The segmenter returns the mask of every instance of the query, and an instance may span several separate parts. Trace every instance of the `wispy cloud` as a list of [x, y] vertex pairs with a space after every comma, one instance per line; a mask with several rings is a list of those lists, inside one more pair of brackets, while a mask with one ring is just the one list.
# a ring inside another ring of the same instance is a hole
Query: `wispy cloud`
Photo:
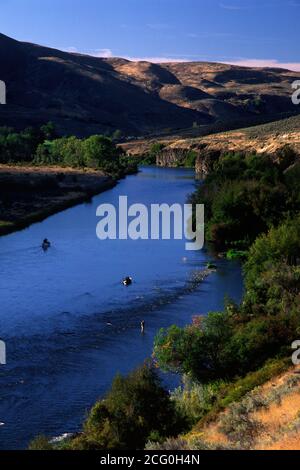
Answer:
[[90, 55], [95, 57], [104, 58], [109, 58], [113, 57], [113, 53], [111, 49], [107, 48], [98, 49], [83, 51], [78, 50], [78, 48], [72, 46], [64, 49], [62, 49], [66, 52], [77, 54]]
[[146, 25], [149, 28], [155, 30], [164, 30], [169, 29], [172, 27], [169, 24], [165, 23], [150, 23]]
[[78, 53], [78, 49], [75, 47], [71, 46], [63, 49], [65, 52], [74, 53]]
[[247, 10], [262, 8], [274, 8], [279, 7], [277, 8], [288, 7], [300, 7], [300, 0], [283, 0], [282, 2], [274, 0], [271, 0], [267, 2], [262, 1], [258, 2], [250, 2], [246, 4], [242, 4], [228, 3], [223, 2], [219, 3], [219, 7], [226, 10], [236, 11]]
[[160, 56], [141, 56], [119, 55], [114, 54], [112, 50], [108, 48], [96, 49], [88, 51], [80, 51], [74, 47], [70, 47], [63, 49], [67, 52], [85, 54], [100, 58], [108, 58], [117, 57], [136, 62], [145, 61], [155, 63], [182, 62], [199, 62], [203, 61], [208, 62], [224, 63], [239, 66], [264, 68], [266, 67], [287, 69], [293, 71], [300, 72], [300, 62], [285, 62], [274, 59], [266, 59], [244, 58], [240, 57], [236, 58], [221, 56], [223, 57], [200, 56], [188, 54], [183, 55], [167, 54]]
[[109, 58], [113, 57], [113, 53], [111, 49], [107, 48], [102, 48], [104, 49], [97, 49], [92, 52], [92, 55], [96, 57]]
[[140, 62], [144, 61], [154, 63], [162, 63], [179, 62], [177, 63], [183, 62], [187, 62], [187, 59], [175, 57], [160, 57], [162, 56], [154, 57], [139, 57], [125, 56], [122, 58], [135, 62]]
[[230, 38], [234, 36], [232, 33], [218, 32], [202, 32], [196, 33], [190, 32], [192, 33], [187, 33], [187, 37], [195, 39], [215, 38]]
[[230, 4], [220, 3], [219, 6], [223, 9], [235, 11], [247, 9], [249, 8], [249, 6], [245, 6], [239, 5]]
[[300, 72], [300, 62], [282, 62], [275, 59], [244, 59], [240, 58], [242, 59], [230, 60], [226, 61], [226, 63], [233, 65], [249, 67], [264, 67], [281, 68], [290, 70]]

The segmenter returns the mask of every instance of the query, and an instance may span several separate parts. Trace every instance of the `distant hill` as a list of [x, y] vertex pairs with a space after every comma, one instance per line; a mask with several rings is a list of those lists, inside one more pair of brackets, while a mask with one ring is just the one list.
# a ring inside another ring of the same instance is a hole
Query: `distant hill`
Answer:
[[183, 162], [190, 151], [196, 152], [196, 168], [200, 173], [203, 169], [203, 163], [207, 165], [207, 157], [218, 155], [230, 152], [238, 152], [276, 155], [282, 149], [287, 146], [300, 156], [300, 114], [289, 118], [276, 121], [266, 124], [260, 125], [224, 132], [201, 136], [195, 138], [185, 137], [181, 135], [158, 138], [138, 139], [137, 140], [120, 144], [129, 155], [136, 156], [147, 154], [154, 143], [159, 142], [163, 144], [165, 148], [158, 154], [157, 163], [164, 166], [177, 166]]
[[21, 127], [40, 124], [50, 120], [54, 121], [62, 134], [88, 135], [93, 133], [112, 132], [119, 128], [125, 135], [136, 136], [154, 134], [160, 132], [175, 132], [180, 129], [238, 121], [273, 119], [279, 118], [284, 113], [294, 113], [298, 111], [291, 101], [291, 83], [300, 78], [300, 73], [279, 69], [246, 68], [228, 65], [201, 62], [183, 63], [156, 64], [145, 62], [133, 62], [123, 59], [111, 58], [107, 59], [78, 54], [64, 52], [33, 44], [20, 42], [0, 34], [0, 79], [7, 83], [7, 106], [0, 106], [0, 124]]

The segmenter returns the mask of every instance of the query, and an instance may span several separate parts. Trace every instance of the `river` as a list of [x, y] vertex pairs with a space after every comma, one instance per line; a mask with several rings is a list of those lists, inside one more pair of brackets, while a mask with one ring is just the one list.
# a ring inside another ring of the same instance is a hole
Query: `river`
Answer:
[[[147, 240], [132, 241], [117, 240], [99, 241], [96, 236], [96, 209], [100, 203], [118, 204], [119, 195], [127, 195], [129, 204], [137, 202], [147, 205], [154, 203], [184, 203], [188, 194], [195, 189], [194, 171], [190, 170], [143, 167], [139, 174], [127, 177], [114, 188], [93, 198], [90, 203], [82, 204], [55, 215], [22, 231], [0, 238], [0, 336], [7, 344], [7, 365], [0, 367], [0, 449], [24, 449], [33, 437], [39, 434], [54, 436], [79, 430], [87, 411], [108, 389], [116, 372], [127, 373], [151, 355], [153, 340], [158, 329], [175, 323], [181, 326], [189, 323], [194, 315], [222, 308], [226, 294], [238, 302], [242, 295], [242, 278], [239, 263], [217, 260], [218, 270], [201, 283], [194, 280], [194, 273], [204, 268], [209, 257], [205, 251], [185, 252], [185, 241]], [[46, 237], [52, 241], [53, 247], [45, 253], [40, 249], [41, 241]], [[120, 280], [128, 274], [134, 278], [134, 284], [128, 288], [122, 286]], [[165, 376], [166, 386], [173, 387], [174, 377]], [[140, 323], [144, 319], [146, 323], [146, 334], [141, 336]]]

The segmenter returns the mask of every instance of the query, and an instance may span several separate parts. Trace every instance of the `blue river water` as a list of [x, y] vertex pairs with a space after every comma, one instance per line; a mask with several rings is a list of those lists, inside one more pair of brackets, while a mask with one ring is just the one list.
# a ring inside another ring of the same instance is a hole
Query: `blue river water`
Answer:
[[[0, 449], [24, 449], [35, 435], [44, 434], [52, 437], [67, 432], [79, 431], [87, 412], [96, 400], [105, 394], [117, 372], [127, 373], [151, 355], [153, 340], [159, 328], [176, 324], [183, 326], [189, 323], [193, 316], [223, 308], [225, 295], [240, 301], [243, 289], [241, 271], [238, 263], [217, 260], [218, 270], [202, 282], [195, 280], [195, 274], [203, 269], [210, 256], [204, 251], [185, 251], [185, 240], [112, 240], [100, 241], [96, 236], [96, 208], [102, 203], [118, 204], [119, 195], [127, 195], [129, 204], [138, 202], [148, 206], [153, 203], [183, 203], [195, 187], [194, 172], [190, 170], [143, 167], [139, 173], [123, 180], [114, 188], [93, 198], [91, 202], [82, 204], [55, 215], [22, 231], [0, 238], [0, 336], [7, 344], [7, 365], [0, 367]], [[41, 242], [46, 236], [54, 245], [46, 253], [41, 250]], [[131, 275], [135, 282], [128, 289], [119, 282], [127, 275]], [[174, 377], [165, 376], [165, 384], [171, 388], [174, 382]], [[140, 324], [143, 319], [146, 323], [146, 333], [141, 335]]]

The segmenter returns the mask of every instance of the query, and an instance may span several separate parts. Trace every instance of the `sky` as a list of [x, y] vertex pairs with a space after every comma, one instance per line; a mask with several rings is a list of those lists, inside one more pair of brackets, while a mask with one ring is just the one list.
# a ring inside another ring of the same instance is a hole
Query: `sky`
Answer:
[[150, 60], [154, 62], [171, 61], [213, 61], [258, 66], [281, 66], [300, 71], [300, 30], [299, 26], [300, 12], [300, 0], [0, 0], [0, 32], [16, 39], [40, 44], [73, 52], [86, 53], [101, 57], [123, 57], [134, 60]]

